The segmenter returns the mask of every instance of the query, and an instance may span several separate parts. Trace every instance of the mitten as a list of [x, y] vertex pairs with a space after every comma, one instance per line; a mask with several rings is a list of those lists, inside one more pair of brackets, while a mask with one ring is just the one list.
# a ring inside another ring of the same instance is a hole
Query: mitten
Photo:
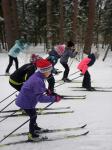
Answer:
[[62, 99], [62, 97], [58, 95], [55, 96], [55, 101], [58, 102]]

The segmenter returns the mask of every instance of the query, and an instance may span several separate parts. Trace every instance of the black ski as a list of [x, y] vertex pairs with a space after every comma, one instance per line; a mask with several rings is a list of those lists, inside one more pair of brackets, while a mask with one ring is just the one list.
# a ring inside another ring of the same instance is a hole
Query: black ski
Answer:
[[86, 95], [62, 95], [60, 96], [67, 97], [74, 97], [72, 98], [77, 97], [86, 97]]
[[[87, 124], [83, 124], [85, 125], [77, 126], [72, 128], [68, 128], [56, 129], [49, 129], [51, 130], [47, 129], [43, 130], [44, 131], [39, 134], [47, 133], [52, 133], [59, 132], [72, 131], [79, 130], [84, 128], [88, 125]], [[10, 135], [10, 137], [21, 136], [28, 135], [28, 132], [21, 132], [23, 133], [19, 133]]]
[[5, 147], [6, 146], [19, 144], [28, 143], [37, 143], [47, 141], [45, 142], [50, 141], [62, 140], [67, 139], [72, 139], [83, 136], [87, 135], [89, 132], [90, 131], [86, 131], [78, 134], [67, 135], [59, 136], [51, 138], [46, 137], [46, 138], [43, 137], [41, 138], [37, 141], [33, 141], [23, 140], [15, 142], [5, 143], [7, 144], [1, 144], [0, 147]]
[[88, 91], [90, 90], [82, 89], [76, 89], [71, 91], [82, 91], [95, 92], [112, 92], [112, 90], [107, 90], [99, 89]]
[[[80, 80], [70, 80], [72, 81], [67, 83], [82, 83], [82, 81]], [[54, 83], [66, 83], [68, 82], [64, 82], [63, 80], [58, 80]]]
[[9, 76], [11, 75], [0, 74], [0, 76]]
[[[98, 90], [96, 89], [101, 90], [99, 89], [103, 90], [101, 89], [105, 90], [108, 89], [112, 89], [112, 87], [102, 87], [94, 86], [95, 89]], [[71, 88], [76, 88], [85, 89], [83, 87], [68, 87]]]
[[[66, 107], [61, 107], [51, 108], [47, 108], [43, 110], [60, 110], [64, 109], [68, 109], [72, 108], [68, 106]], [[15, 109], [13, 110], [2, 111], [1, 113], [5, 113], [16, 112], [22, 112], [22, 110], [20, 108], [19, 110]], [[42, 110], [44, 109], [42, 108], [36, 108], [37, 111]]]
[[86, 99], [86, 97], [65, 97], [61, 99], [68, 100], [74, 100], [77, 99], [75, 100], [80, 99]]
[[[74, 113], [74, 111], [59, 111], [61, 112], [57, 111], [53, 111], [55, 112], [38, 112], [38, 115], [48, 115], [59, 114], [63, 114]], [[10, 117], [14, 117], [27, 116], [25, 113], [19, 113], [17, 114], [8, 115], [0, 116], [0, 118]]]

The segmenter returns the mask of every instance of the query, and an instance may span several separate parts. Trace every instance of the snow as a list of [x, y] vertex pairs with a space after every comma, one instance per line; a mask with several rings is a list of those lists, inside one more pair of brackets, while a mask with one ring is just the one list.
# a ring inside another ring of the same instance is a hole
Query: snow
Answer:
[[[56, 92], [60, 94], [71, 95], [82, 95], [86, 94], [86, 99], [82, 100], [76, 99], [78, 100], [62, 100], [61, 102], [53, 104], [53, 105], [49, 107], [58, 107], [69, 106], [72, 108], [69, 110], [74, 110], [74, 113], [65, 114], [47, 115], [39, 115], [37, 120], [39, 125], [44, 128], [52, 129], [59, 128], [69, 128], [83, 124], [87, 123], [87, 128], [76, 131], [68, 132], [63, 132], [47, 134], [50, 137], [60, 136], [74, 134], [89, 130], [89, 134], [85, 136], [72, 139], [56, 140], [58, 141], [34, 143], [20, 144], [2, 147], [0, 149], [3, 150], [17, 150], [21, 149], [30, 150], [46, 150], [44, 149], [51, 150], [82, 150], [112, 150], [112, 116], [111, 118], [112, 110], [112, 92], [99, 92], [77, 91], [73, 91], [70, 87], [74, 87], [81, 86], [82, 77], [75, 80], [73, 80], [77, 82], [71, 83], [66, 83], [60, 86], [56, 87]], [[112, 87], [112, 52], [109, 53], [105, 61], [103, 63], [102, 59], [104, 55], [104, 50], [100, 49], [100, 58], [96, 62], [89, 70], [92, 80], [92, 86], [107, 87]], [[8, 118], [2, 122], [0, 122], [0, 140], [6, 135], [7, 135], [28, 119], [28, 117], [11, 117], [13, 118]], [[0, 92], [0, 101], [7, 97], [15, 91], [9, 84], [8, 81], [9, 77], [0, 76], [0, 81], [1, 85]], [[0, 74], [4, 74], [6, 68], [8, 63], [8, 58], [7, 53], [0, 53]], [[27, 136], [19, 136], [17, 137], [9, 137], [4, 140], [1, 144], [11, 142], [27, 139]], [[0, 104], [0, 110], [10, 103], [15, 97], [17, 93], [12, 96]], [[20, 54], [19, 59], [20, 66], [29, 60], [25, 57], [29, 54]], [[74, 59], [72, 64], [70, 68], [70, 74], [71, 74], [77, 71], [76, 67], [78, 63], [77, 60]], [[28, 123], [22, 127], [15, 132], [18, 133], [28, 131]], [[19, 109], [14, 102], [4, 110]], [[54, 77], [57, 81], [62, 78], [62, 74], [60, 74]], [[60, 63], [56, 64], [56, 68], [63, 70], [63, 69]], [[40, 55], [45, 57], [46, 55], [45, 53], [39, 52], [37, 47], [37, 53], [40, 53]], [[80, 74], [78, 73], [68, 77], [72, 79]], [[38, 107], [44, 107], [49, 104], [39, 104]], [[14, 64], [10, 71], [13, 72], [15, 68]], [[61, 82], [56, 84], [56, 85], [61, 84]], [[1, 112], [0, 116], [4, 115]], [[64, 110], [57, 110], [60, 111], [66, 111]], [[69, 62], [72, 62], [71, 58]], [[36, 47], [35, 50], [36, 53]]]

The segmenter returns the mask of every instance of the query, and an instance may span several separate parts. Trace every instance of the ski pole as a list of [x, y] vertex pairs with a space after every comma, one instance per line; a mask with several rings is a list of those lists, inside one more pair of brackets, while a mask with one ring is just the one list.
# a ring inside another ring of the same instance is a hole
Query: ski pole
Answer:
[[2, 109], [1, 108], [0, 113], [12, 103], [16, 100], [15, 99], [12, 101]]
[[70, 74], [70, 76], [71, 76], [81, 71], [77, 71], [74, 73]]
[[16, 91], [14, 92], [7, 97], [1, 101], [0, 102], [1, 103], [10, 97], [18, 91]]
[[6, 117], [1, 120], [0, 121], [1, 122], [2, 122], [8, 118], [16, 113], [18, 111], [14, 112], [10, 115]]
[[[79, 75], [79, 76], [72, 79], [71, 81], [72, 81], [80, 77], [82, 77], [82, 75]], [[67, 82], [65, 82], [60, 84], [56, 86], [54, 87], [56, 87], [60, 86], [66, 83]]]
[[[0, 143], [3, 141], [12, 134], [24, 125], [28, 122], [29, 122], [31, 118], [27, 120], [15, 129], [7, 135], [2, 139], [1, 138]], [[49, 104], [40, 111], [43, 111], [54, 103], [55, 102], [52, 102]], [[36, 116], [31, 117], [34, 118]]]
[[69, 65], [70, 68], [74, 60], [73, 58]]

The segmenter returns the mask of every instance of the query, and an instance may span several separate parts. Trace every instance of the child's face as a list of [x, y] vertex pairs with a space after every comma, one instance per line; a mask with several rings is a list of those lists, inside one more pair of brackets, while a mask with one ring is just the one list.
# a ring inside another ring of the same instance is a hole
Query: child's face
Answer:
[[44, 74], [45, 78], [49, 77], [49, 76], [51, 73], [51, 71], [46, 72]]

